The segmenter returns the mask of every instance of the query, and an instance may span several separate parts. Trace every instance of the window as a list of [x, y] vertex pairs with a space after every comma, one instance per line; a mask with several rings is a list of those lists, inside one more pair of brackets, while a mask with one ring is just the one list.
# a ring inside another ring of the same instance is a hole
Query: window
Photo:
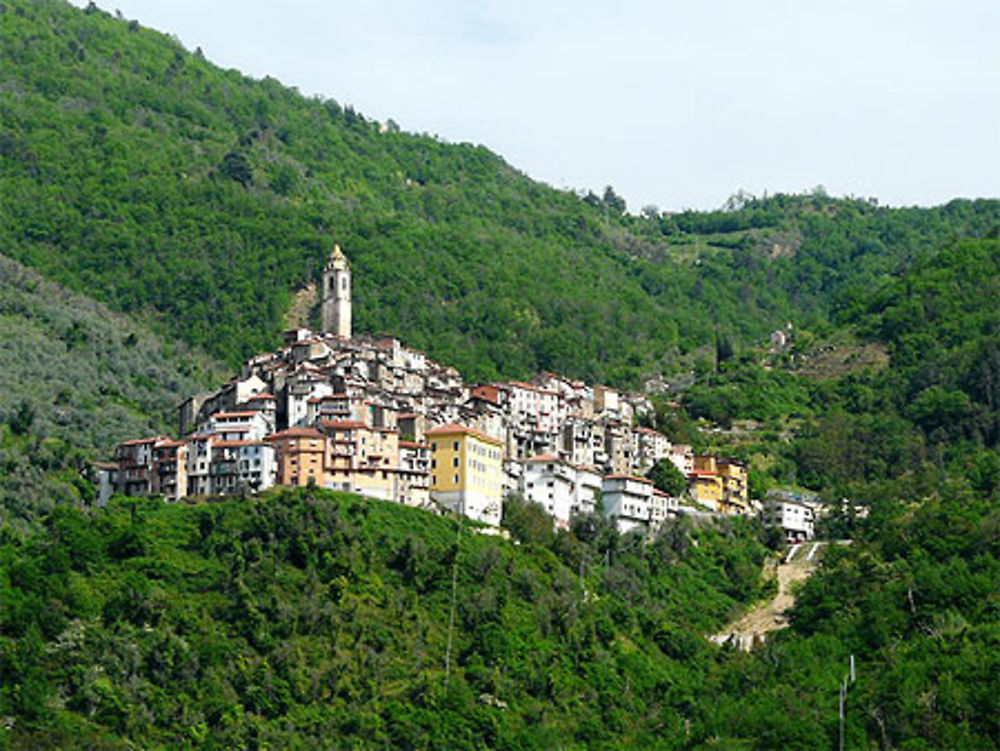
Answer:
[[454, 484], [459, 484], [459, 474], [458, 476], [457, 474], [453, 476], [453, 480]]
[[453, 467], [456, 467], [456, 469], [459, 465], [459, 459], [458, 457], [454, 457], [453, 460]]
[[458, 451], [459, 449], [459, 443], [460, 442], [457, 441], [453, 442], [453, 449], [454, 451]]

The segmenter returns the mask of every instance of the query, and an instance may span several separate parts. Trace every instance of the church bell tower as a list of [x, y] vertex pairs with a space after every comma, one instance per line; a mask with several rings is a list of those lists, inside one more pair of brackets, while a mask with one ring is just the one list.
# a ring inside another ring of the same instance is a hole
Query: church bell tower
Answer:
[[350, 339], [352, 334], [351, 272], [347, 259], [338, 245], [334, 245], [330, 257], [323, 270], [321, 318], [322, 332], [335, 335], [341, 338]]

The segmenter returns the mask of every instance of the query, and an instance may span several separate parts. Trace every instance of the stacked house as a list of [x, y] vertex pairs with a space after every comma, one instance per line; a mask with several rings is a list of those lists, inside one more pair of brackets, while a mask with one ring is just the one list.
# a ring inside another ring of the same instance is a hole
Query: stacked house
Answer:
[[322, 332], [288, 331], [281, 349], [249, 358], [239, 375], [217, 391], [190, 397], [179, 407], [180, 440], [159, 436], [121, 444], [114, 468], [103, 470], [106, 490], [136, 495], [157, 494], [174, 501], [187, 496], [243, 494], [278, 485], [314, 485], [422, 507], [434, 504], [491, 524], [499, 524], [503, 496], [516, 491], [546, 507], [561, 526], [574, 514], [593, 511], [604, 497], [604, 510], [622, 516], [621, 528], [656, 525], [676, 502], [653, 495], [651, 484], [639, 477], [665, 458], [691, 479], [696, 497], [720, 512], [740, 512], [746, 489], [745, 466], [726, 460], [693, 456], [690, 447], [675, 445], [654, 429], [633, 426], [634, 419], [653, 413], [648, 398], [544, 372], [531, 383], [516, 381], [466, 385], [456, 369], [437, 363], [390, 337], [352, 336], [351, 271], [342, 250], [335, 246], [322, 275]]

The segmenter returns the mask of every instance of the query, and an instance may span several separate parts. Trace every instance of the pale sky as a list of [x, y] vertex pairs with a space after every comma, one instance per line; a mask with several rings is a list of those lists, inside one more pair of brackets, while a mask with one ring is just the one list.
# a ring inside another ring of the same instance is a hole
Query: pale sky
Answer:
[[307, 94], [333, 98], [376, 120], [394, 119], [406, 131], [435, 134], [448, 141], [482, 143], [534, 178], [560, 188], [601, 190], [610, 183], [634, 212], [651, 203], [665, 210], [718, 208], [733, 192], [801, 192], [822, 184], [831, 195], [873, 196], [890, 205], [937, 205], [955, 197], [1000, 197], [1000, 0], [627, 0], [609, 1], [355, 0], [98, 0], [98, 6], [179, 38], [189, 50], [200, 46], [209, 61], [259, 78], [268, 75]]

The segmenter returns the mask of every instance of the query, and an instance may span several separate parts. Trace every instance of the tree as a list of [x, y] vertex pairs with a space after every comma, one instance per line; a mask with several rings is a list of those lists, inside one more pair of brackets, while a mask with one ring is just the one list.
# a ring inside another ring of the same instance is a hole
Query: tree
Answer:
[[501, 526], [508, 530], [516, 539], [522, 542], [550, 546], [553, 538], [553, 519], [540, 504], [528, 501], [519, 495], [510, 495], [504, 500]]
[[682, 495], [687, 489], [688, 484], [686, 478], [669, 459], [662, 459], [653, 465], [645, 476], [653, 482], [657, 489], [674, 497]]
[[225, 155], [219, 169], [222, 175], [239, 183], [245, 187], [253, 182], [253, 175], [251, 165], [244, 154], [237, 152], [230, 152]]
[[36, 412], [33, 406], [26, 401], [22, 401], [14, 413], [9, 419], [9, 424], [13, 433], [17, 435], [23, 435], [28, 433], [32, 426], [35, 420]]
[[626, 200], [618, 195], [614, 190], [612, 186], [609, 185], [605, 187], [602, 200], [606, 207], [615, 211], [619, 214], [624, 214], [627, 208]]

